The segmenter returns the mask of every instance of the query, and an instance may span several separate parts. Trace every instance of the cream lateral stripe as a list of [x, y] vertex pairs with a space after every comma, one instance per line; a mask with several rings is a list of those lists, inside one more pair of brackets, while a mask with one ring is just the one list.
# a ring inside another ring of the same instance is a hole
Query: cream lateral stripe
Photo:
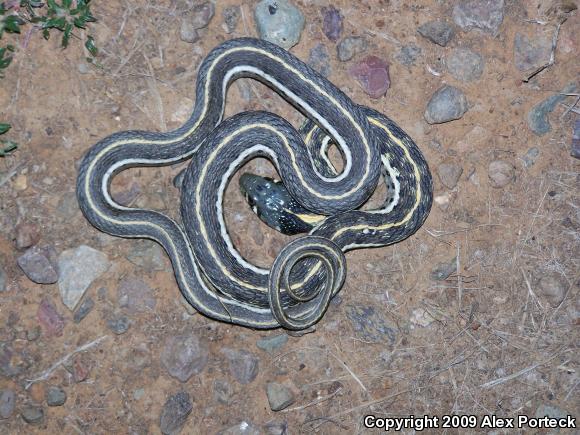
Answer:
[[[346, 227], [339, 230], [332, 235], [331, 240], [334, 240], [347, 231], [353, 230], [381, 230], [399, 226], [406, 224], [412, 217], [416, 210], [421, 200], [421, 194], [420, 183], [421, 177], [417, 165], [409, 153], [407, 148], [400, 139], [393, 135], [391, 131], [379, 121], [374, 118], [368, 117], [370, 122], [384, 130], [389, 136], [404, 152], [407, 159], [411, 164], [413, 168], [416, 181], [416, 197], [414, 205], [404, 218], [401, 221], [378, 226], [361, 225], [350, 227]], [[318, 262], [302, 281], [291, 286], [292, 289], [301, 287], [316, 274], [321, 266]], [[345, 250], [355, 249], [359, 247], [367, 247], [384, 246], [380, 244], [358, 244], [355, 243], [345, 246]]]

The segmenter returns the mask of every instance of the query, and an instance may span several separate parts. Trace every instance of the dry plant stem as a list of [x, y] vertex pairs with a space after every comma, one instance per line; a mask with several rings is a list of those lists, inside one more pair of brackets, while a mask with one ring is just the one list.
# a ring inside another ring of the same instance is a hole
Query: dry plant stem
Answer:
[[49, 368], [38, 375], [33, 379], [27, 380], [26, 384], [25, 389], [27, 389], [33, 384], [39, 381], [45, 380], [59, 367], [63, 364], [67, 362], [70, 358], [79, 353], [89, 349], [95, 346], [110, 337], [106, 335], [98, 338], [77, 348], [57, 361]]
[[561, 350], [557, 352], [551, 357], [546, 360], [537, 363], [533, 365], [512, 374], [507, 376], [490, 381], [479, 386], [481, 388], [491, 388], [496, 386], [519, 377], [533, 370], [538, 367], [546, 364], [551, 361], [565, 352], [568, 352], [572, 349], [569, 349], [563, 352]]

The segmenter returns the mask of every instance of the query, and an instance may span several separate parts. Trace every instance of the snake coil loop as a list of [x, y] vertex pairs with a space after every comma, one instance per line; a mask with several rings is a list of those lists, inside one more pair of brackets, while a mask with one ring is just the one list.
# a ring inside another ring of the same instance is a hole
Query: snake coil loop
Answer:
[[[346, 275], [346, 260], [344, 254], [336, 244], [326, 238], [314, 236], [306, 236], [292, 241], [281, 250], [273, 264], [269, 274], [268, 292], [270, 305], [274, 316], [281, 326], [290, 330], [300, 330], [308, 328], [318, 322], [326, 311], [333, 295], [337, 293], [343, 285]], [[290, 274], [294, 266], [301, 260], [310, 257], [320, 260], [325, 265], [326, 279], [322, 286], [315, 289], [306, 294], [302, 295], [290, 286]], [[292, 316], [292, 308], [284, 309], [280, 298], [282, 290], [285, 290], [289, 297], [296, 302], [305, 303], [317, 299], [316, 303], [308, 313], [298, 316]]]

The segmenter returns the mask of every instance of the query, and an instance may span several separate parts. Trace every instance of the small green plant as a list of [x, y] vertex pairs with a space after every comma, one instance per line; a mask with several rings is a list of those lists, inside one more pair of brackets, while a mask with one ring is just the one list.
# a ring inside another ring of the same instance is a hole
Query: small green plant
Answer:
[[[5, 33], [20, 34], [22, 26], [30, 24], [35, 28], [42, 30], [43, 37], [48, 40], [51, 34], [51, 30], [55, 29], [62, 32], [61, 47], [66, 48], [69, 44], [70, 40], [74, 35], [74, 29], [85, 29], [88, 23], [96, 21], [90, 10], [90, 0], [46, 0], [46, 2], [35, 0], [10, 0], [8, 1], [0, 1], [0, 79], [4, 78], [6, 68], [11, 64], [15, 50], [14, 45], [10, 44], [3, 45], [1, 41]], [[0, 139], [0, 157], [3, 157], [17, 148], [17, 144], [12, 141]], [[92, 57], [96, 56], [98, 52], [93, 37], [89, 35], [85, 42], [85, 47]], [[9, 131], [11, 127], [8, 123], [0, 123], [0, 136]]]

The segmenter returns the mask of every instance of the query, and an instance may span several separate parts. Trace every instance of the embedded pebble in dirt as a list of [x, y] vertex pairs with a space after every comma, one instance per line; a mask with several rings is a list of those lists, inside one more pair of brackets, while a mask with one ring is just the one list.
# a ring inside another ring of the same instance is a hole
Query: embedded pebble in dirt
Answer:
[[17, 225], [16, 230], [15, 244], [17, 249], [21, 250], [32, 247], [39, 241], [40, 237], [40, 233], [38, 227], [31, 223], [23, 222]]
[[130, 262], [148, 271], [160, 271], [166, 269], [166, 255], [162, 248], [158, 243], [151, 240], [143, 239], [132, 241], [127, 257]]
[[114, 334], [119, 335], [124, 334], [129, 328], [131, 324], [130, 319], [126, 316], [122, 314], [117, 313], [113, 313], [108, 317], [106, 322], [107, 326]]
[[538, 294], [542, 297], [546, 299], [552, 307], [557, 307], [563, 300], [566, 295], [567, 286], [563, 283], [563, 278], [557, 275], [553, 274], [549, 274], [541, 277], [538, 283]]
[[323, 16], [323, 20], [322, 29], [324, 34], [330, 41], [335, 42], [339, 39], [342, 32], [343, 26], [343, 17], [338, 9], [331, 5], [332, 6], [326, 7], [322, 7], [321, 11]]
[[468, 111], [468, 103], [465, 94], [458, 88], [449, 85], [445, 85], [435, 92], [428, 103], [424, 116], [426, 121], [430, 124], [439, 124], [459, 119]]
[[447, 45], [455, 35], [454, 29], [451, 25], [444, 21], [437, 20], [433, 20], [425, 23], [419, 26], [417, 30], [419, 34], [427, 39], [432, 42], [443, 47], [447, 46]]
[[35, 247], [31, 248], [18, 258], [17, 263], [22, 270], [30, 280], [39, 284], [51, 284], [57, 282], [58, 278], [58, 270], [56, 254], [56, 250], [51, 246], [44, 246], [42, 247]]
[[540, 154], [540, 150], [536, 147], [531, 147], [522, 158], [523, 164], [525, 168], [529, 168], [533, 166], [538, 158]]
[[126, 309], [129, 314], [134, 314], [154, 310], [157, 302], [154, 294], [150, 286], [141, 279], [128, 277], [120, 282], [117, 289], [117, 299], [120, 307]]
[[360, 84], [365, 92], [372, 98], [376, 99], [382, 97], [386, 93], [390, 86], [389, 65], [383, 60], [378, 57], [370, 55], [364, 58], [349, 68], [349, 72]]
[[26, 423], [34, 425], [38, 425], [43, 421], [44, 417], [44, 412], [43, 408], [37, 406], [31, 405], [25, 405], [21, 410], [21, 414], [22, 418]]
[[270, 407], [273, 411], [280, 411], [286, 408], [292, 404], [295, 400], [294, 395], [290, 389], [285, 385], [274, 382], [269, 382], [266, 386], [266, 391], [268, 400]]
[[201, 373], [207, 364], [209, 356], [209, 352], [207, 344], [194, 335], [181, 335], [168, 338], [164, 346], [160, 361], [169, 374], [182, 382], [186, 382], [191, 376]]
[[192, 10], [186, 12], [181, 21], [180, 36], [182, 41], [190, 43], [197, 42], [203, 35], [202, 31], [209, 23], [213, 17], [215, 12], [215, 5], [211, 2], [206, 2], [195, 6], [194, 6]]
[[354, 57], [365, 52], [368, 47], [368, 42], [365, 37], [355, 36], [349, 36], [340, 41], [340, 42], [337, 46], [337, 55], [339, 60], [343, 62], [349, 61]]
[[447, 59], [447, 67], [450, 73], [455, 79], [466, 82], [471, 82], [480, 78], [483, 72], [484, 66], [484, 59], [480, 54], [465, 48], [458, 48], [453, 50]]
[[53, 407], [58, 406], [62, 406], [66, 402], [67, 398], [66, 392], [60, 387], [56, 386], [50, 386], [46, 391], [46, 401], [49, 406]]
[[14, 410], [16, 401], [16, 397], [14, 391], [9, 389], [4, 389], [0, 391], [0, 419], [5, 419], [9, 418], [12, 414]]
[[234, 394], [234, 390], [232, 386], [228, 381], [221, 379], [216, 379], [213, 384], [213, 392], [214, 400], [220, 403], [227, 405], [231, 404]]
[[231, 375], [241, 384], [247, 384], [254, 381], [259, 371], [259, 358], [254, 354], [245, 350], [238, 350], [227, 348], [221, 350], [221, 353], [225, 355], [229, 363], [229, 370]]
[[437, 168], [437, 173], [442, 184], [449, 189], [455, 188], [460, 177], [463, 172], [463, 168], [453, 163], [441, 163]]
[[549, 38], [541, 37], [534, 37], [532, 40], [525, 35], [517, 33], [514, 40], [514, 62], [517, 68], [521, 71], [531, 70], [539, 67], [548, 62], [550, 57], [552, 43]]
[[159, 425], [161, 432], [165, 435], [171, 435], [179, 433], [186, 421], [193, 408], [190, 395], [189, 393], [182, 391], [168, 398], [164, 405], [160, 416]]
[[52, 302], [47, 298], [43, 298], [38, 307], [37, 312], [37, 318], [46, 336], [58, 336], [62, 335], [66, 321], [57, 310]]
[[109, 269], [110, 265], [107, 256], [103, 253], [86, 245], [82, 245], [77, 248], [64, 251], [60, 254], [58, 262], [59, 268], [59, 290], [63, 302], [70, 310], [74, 309], [92, 282], [97, 279]]
[[515, 167], [510, 163], [506, 161], [501, 160], [497, 160], [490, 163], [488, 170], [488, 175], [490, 182], [491, 186], [495, 188], [502, 188], [506, 186], [515, 180]]
[[461, 0], [454, 6], [452, 14], [454, 22], [464, 30], [468, 31], [473, 29], [477, 29], [492, 35], [496, 35], [503, 21], [504, 15], [504, 0]]
[[395, 56], [395, 59], [402, 64], [406, 66], [410, 66], [414, 65], [417, 60], [422, 52], [421, 48], [413, 44], [403, 46]]
[[300, 39], [301, 34], [305, 24], [304, 16], [298, 8], [287, 0], [263, 0], [255, 6], [254, 15], [258, 32], [261, 38], [278, 45], [286, 49], [290, 48], [297, 44]]
[[552, 112], [554, 111], [558, 104], [562, 103], [567, 98], [566, 94], [574, 93], [577, 88], [575, 84], [572, 83], [568, 85], [558, 93], [550, 96], [534, 106], [528, 113], [527, 121], [530, 128], [536, 135], [543, 135], [549, 132], [552, 129], [548, 116]]
[[74, 313], [73, 320], [75, 323], [79, 323], [91, 312], [95, 305], [95, 303], [91, 297], [87, 297], [78, 307]]

